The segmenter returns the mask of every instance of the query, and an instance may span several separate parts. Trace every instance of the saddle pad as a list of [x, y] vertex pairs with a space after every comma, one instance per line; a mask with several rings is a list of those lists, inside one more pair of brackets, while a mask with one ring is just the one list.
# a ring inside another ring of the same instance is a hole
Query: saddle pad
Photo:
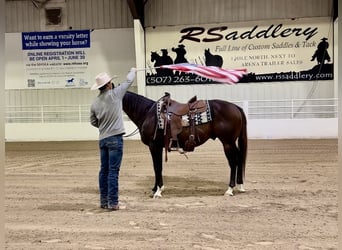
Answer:
[[[194, 116], [194, 123], [195, 125], [199, 125], [207, 123], [212, 121], [211, 111], [210, 108], [209, 103], [206, 99], [207, 110], [204, 112], [200, 113], [196, 113]], [[164, 119], [161, 115], [161, 107], [163, 102], [161, 99], [157, 104], [157, 109], [158, 125], [158, 129], [164, 129]], [[189, 119], [190, 119], [189, 115], [183, 115], [182, 118], [182, 126], [185, 127], [189, 126]]]

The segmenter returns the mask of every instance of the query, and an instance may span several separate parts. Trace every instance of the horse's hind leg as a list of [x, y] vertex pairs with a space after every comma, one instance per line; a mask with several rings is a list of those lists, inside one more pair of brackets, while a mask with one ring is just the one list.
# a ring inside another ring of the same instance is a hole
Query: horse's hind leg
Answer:
[[236, 184], [237, 167], [238, 161], [238, 150], [235, 144], [224, 144], [224, 149], [225, 155], [228, 161], [231, 171], [230, 176], [230, 180], [228, 189], [225, 193], [225, 195], [229, 195], [232, 196], [234, 195], [233, 190]]
[[243, 163], [241, 161], [241, 157], [239, 157], [237, 171], [237, 179], [236, 177], [237, 183], [237, 187], [238, 191], [243, 193], [247, 190], [244, 189], [243, 180], [243, 169], [242, 165]]

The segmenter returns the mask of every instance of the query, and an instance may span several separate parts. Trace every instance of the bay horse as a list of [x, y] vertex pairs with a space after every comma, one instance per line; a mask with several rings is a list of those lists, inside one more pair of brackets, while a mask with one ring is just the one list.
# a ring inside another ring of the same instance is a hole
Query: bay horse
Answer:
[[[209, 139], [215, 140], [217, 137], [221, 142], [231, 170], [229, 186], [224, 195], [235, 195], [233, 190], [237, 183], [237, 189], [241, 192], [245, 192], [243, 185], [245, 170], [247, 150], [247, 123], [244, 111], [238, 106], [229, 102], [221, 100], [208, 100], [208, 103], [212, 118], [210, 122], [195, 126], [195, 138], [196, 147], [201, 145]], [[157, 110], [158, 102], [150, 99], [138, 94], [128, 91], [123, 98], [123, 109], [130, 119], [137, 127], [139, 130], [142, 142], [148, 146], [152, 158], [155, 177], [155, 183], [152, 189], [153, 194], [153, 198], [161, 197], [161, 194], [164, 188], [162, 172], [163, 170], [163, 148], [165, 147], [164, 138], [164, 130], [158, 128], [158, 123]], [[178, 137], [179, 146], [184, 147], [186, 140], [188, 140], [190, 132], [189, 128], [184, 127]]]

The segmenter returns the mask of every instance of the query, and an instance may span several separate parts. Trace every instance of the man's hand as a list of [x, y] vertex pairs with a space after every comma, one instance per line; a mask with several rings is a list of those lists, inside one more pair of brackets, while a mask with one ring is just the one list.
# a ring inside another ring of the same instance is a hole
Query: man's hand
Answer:
[[127, 77], [126, 77], [128, 82], [130, 82], [130, 83], [134, 81], [136, 74], [136, 68], [131, 68], [131, 69], [127, 75]]

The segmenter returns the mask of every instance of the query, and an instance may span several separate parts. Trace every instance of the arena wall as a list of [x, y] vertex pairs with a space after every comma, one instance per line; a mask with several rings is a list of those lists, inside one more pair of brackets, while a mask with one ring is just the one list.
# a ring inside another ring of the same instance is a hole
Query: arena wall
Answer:
[[[323, 119], [293, 119], [295, 120], [284, 119], [248, 120], [248, 135], [249, 139], [290, 139], [301, 138], [306, 139], [329, 138], [338, 138], [338, 118]], [[34, 123], [30, 124], [6, 124], [6, 141], [69, 141], [98, 140], [98, 130], [87, 123], [59, 123], [41, 124]], [[135, 131], [136, 127], [131, 121], [125, 121], [126, 135], [128, 135]], [[124, 138], [127, 139], [139, 140], [140, 138], [139, 134], [133, 136]]]

